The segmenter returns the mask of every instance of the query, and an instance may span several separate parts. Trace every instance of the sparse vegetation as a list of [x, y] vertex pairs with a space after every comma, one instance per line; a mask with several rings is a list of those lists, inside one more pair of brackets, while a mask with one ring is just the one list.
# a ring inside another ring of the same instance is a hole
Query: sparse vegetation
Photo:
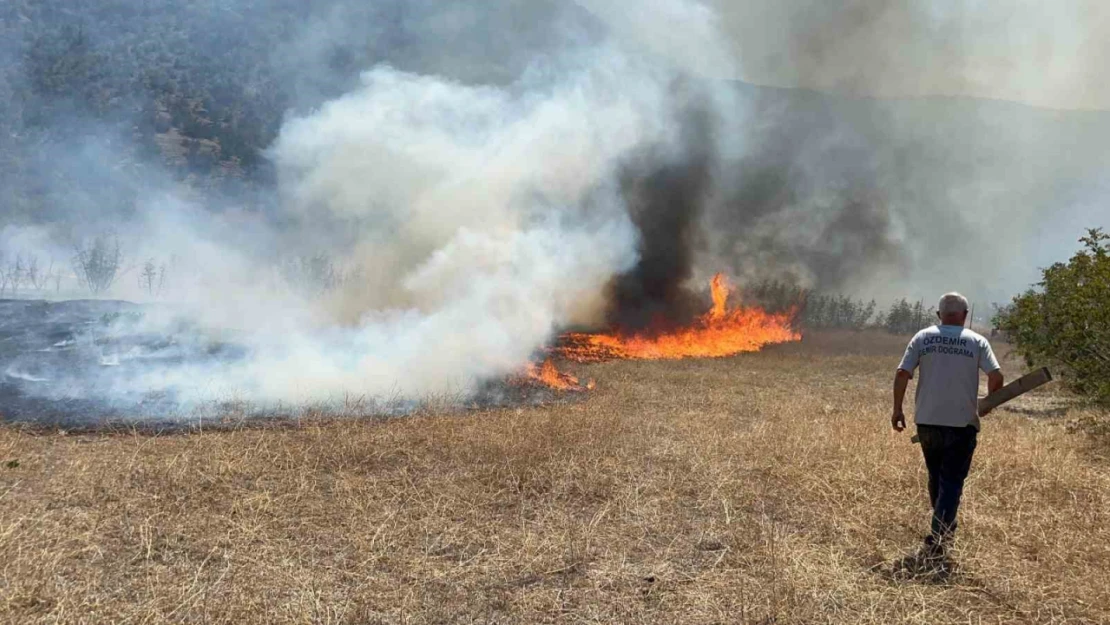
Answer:
[[79, 280], [89, 291], [92, 295], [97, 296], [105, 292], [112, 286], [123, 271], [123, 253], [118, 238], [114, 236], [102, 235], [94, 238], [90, 242], [77, 246], [73, 262], [73, 268]]
[[360, 267], [344, 268], [336, 264], [328, 254], [319, 253], [315, 254], [290, 257], [279, 263], [278, 270], [283, 282], [292, 289], [307, 295], [316, 295], [339, 288], [351, 280], [357, 280], [361, 273]]
[[1094, 623], [1110, 621], [1110, 481], [1104, 451], [1066, 423], [1100, 414], [1074, 406], [1051, 388], [1020, 399], [986, 420], [961, 513], [955, 575], [947, 582], [895, 581], [885, 573], [891, 561], [917, 548], [929, 515], [920, 450], [887, 427], [889, 373], [904, 346], [904, 336], [814, 333], [805, 342], [729, 359], [673, 363], [621, 362], [584, 366], [576, 372], [600, 382], [585, 402], [450, 414], [430, 412], [390, 421], [304, 421], [298, 426], [162, 436], [55, 433], [0, 427], [0, 462], [19, 463], [0, 470], [0, 622], [13, 623], [637, 623]]
[[147, 292], [149, 296], [160, 295], [165, 285], [166, 273], [167, 269], [165, 263], [159, 264], [152, 258], [143, 263], [138, 279], [140, 288]]
[[46, 289], [51, 279], [53, 272], [53, 262], [45, 269], [41, 269], [37, 256], [33, 255], [29, 257], [26, 271], [27, 282], [37, 291], [42, 291]]
[[56, 291], [60, 289], [60, 283], [63, 276], [61, 272], [55, 269], [52, 259], [45, 268], [40, 264], [39, 257], [33, 254], [17, 254], [9, 259], [0, 254], [0, 297], [10, 296], [15, 297], [19, 295], [20, 290], [27, 287], [39, 293], [43, 293], [53, 285]]
[[1110, 236], [1099, 229], [1091, 229], [1080, 241], [1084, 247], [1066, 263], [1057, 263], [1044, 270], [1041, 282], [1034, 288], [1015, 298], [1010, 306], [1000, 309], [995, 320], [996, 325], [1008, 335], [1029, 363], [1039, 362], [1057, 365], [1077, 392], [1103, 402], [1110, 402]]
[[17, 295], [25, 277], [23, 260], [21, 256], [17, 256], [13, 259], [9, 260], [0, 257], [0, 297], [9, 294], [13, 297]]

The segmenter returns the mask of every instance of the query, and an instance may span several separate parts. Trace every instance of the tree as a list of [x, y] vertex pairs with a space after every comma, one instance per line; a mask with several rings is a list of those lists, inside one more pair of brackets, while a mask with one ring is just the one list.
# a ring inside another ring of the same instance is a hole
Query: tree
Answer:
[[53, 263], [44, 271], [40, 268], [37, 256], [33, 255], [28, 257], [26, 266], [25, 275], [27, 281], [36, 291], [44, 291], [49, 280], [50, 274], [53, 270]]
[[113, 236], [102, 235], [94, 238], [91, 243], [78, 246], [73, 261], [73, 266], [79, 281], [86, 286], [92, 295], [97, 296], [106, 291], [112, 286], [122, 271], [123, 254], [118, 239]]
[[876, 315], [876, 310], [877, 304], [876, 300], [872, 299], [864, 306], [863, 306], [858, 323], [858, 327], [867, 327]]
[[0, 267], [0, 295], [5, 293], [9, 288], [13, 297], [17, 295], [19, 289], [27, 278], [27, 266], [26, 262], [22, 256], [18, 255], [13, 260], [3, 263]]
[[912, 326], [912, 307], [905, 298], [897, 301], [892, 305], [885, 318], [883, 324], [886, 329], [892, 333], [905, 333], [909, 331]]
[[306, 295], [315, 296], [341, 288], [349, 282], [362, 280], [363, 270], [359, 265], [345, 267], [336, 264], [327, 253], [318, 253], [313, 255], [295, 256], [277, 262], [278, 275], [284, 282], [287, 287]]
[[1042, 279], [1035, 287], [1016, 297], [1010, 305], [1000, 310], [995, 319], [996, 326], [1006, 333], [1030, 365], [1036, 363], [1055, 364], [1071, 387], [1078, 392], [1102, 402], [1110, 402], [1110, 244], [1110, 236], [1100, 229], [1091, 229], [1079, 240], [1084, 246], [1066, 263], [1057, 263], [1042, 271]]
[[144, 263], [139, 275], [139, 287], [147, 291], [148, 295], [153, 296], [161, 293], [165, 283], [166, 267], [164, 263], [160, 266], [156, 264], [152, 257]]

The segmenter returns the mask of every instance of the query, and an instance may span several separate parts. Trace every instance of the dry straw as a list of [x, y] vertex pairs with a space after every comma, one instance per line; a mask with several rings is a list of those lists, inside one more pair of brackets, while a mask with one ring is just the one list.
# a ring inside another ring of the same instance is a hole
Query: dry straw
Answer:
[[981, 438], [963, 509], [955, 575], [946, 582], [892, 580], [888, 563], [916, 548], [927, 521], [920, 449], [888, 431], [889, 381], [903, 342], [879, 336], [846, 333], [727, 360], [589, 365], [578, 372], [600, 381], [589, 401], [554, 406], [418, 416], [388, 421], [309, 421], [293, 427], [155, 436], [47, 433], [0, 428], [0, 533], [0, 621], [7, 623], [890, 623], [1107, 622], [1110, 615], [1110, 476], [1105, 450], [1065, 424], [1074, 417], [1097, 418], [1042, 390], [991, 417]]

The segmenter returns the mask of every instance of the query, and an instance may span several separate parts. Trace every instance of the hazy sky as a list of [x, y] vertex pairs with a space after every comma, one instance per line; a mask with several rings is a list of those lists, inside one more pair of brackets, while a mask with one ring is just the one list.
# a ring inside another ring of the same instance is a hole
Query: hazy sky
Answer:
[[[1018, 101], [1045, 107], [1076, 109], [1110, 109], [1110, 81], [1106, 76], [1106, 61], [1110, 56], [1110, 3], [1105, 0], [969, 0], [964, 2], [907, 0], [706, 0], [708, 6], [716, 11], [735, 58], [725, 61], [707, 58], [696, 49], [683, 44], [684, 37], [654, 31], [644, 43], [707, 74], [737, 78], [759, 84], [786, 87], [801, 87], [885, 97], [909, 97], [927, 95], [959, 95]], [[628, 13], [619, 0], [580, 0], [582, 4], [604, 17]], [[686, 27], [703, 28], [695, 18], [674, 19], [672, 33]]]

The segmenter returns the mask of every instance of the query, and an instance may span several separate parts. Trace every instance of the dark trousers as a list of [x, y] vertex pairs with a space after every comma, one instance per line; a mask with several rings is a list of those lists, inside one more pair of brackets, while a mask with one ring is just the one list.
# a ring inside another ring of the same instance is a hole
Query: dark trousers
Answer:
[[933, 508], [932, 535], [933, 540], [942, 540], [950, 537], [957, 527], [957, 513], [965, 480], [969, 472], [974, 451], [977, 444], [977, 430], [973, 427], [950, 427], [919, 424], [917, 428], [928, 472], [930, 502]]

